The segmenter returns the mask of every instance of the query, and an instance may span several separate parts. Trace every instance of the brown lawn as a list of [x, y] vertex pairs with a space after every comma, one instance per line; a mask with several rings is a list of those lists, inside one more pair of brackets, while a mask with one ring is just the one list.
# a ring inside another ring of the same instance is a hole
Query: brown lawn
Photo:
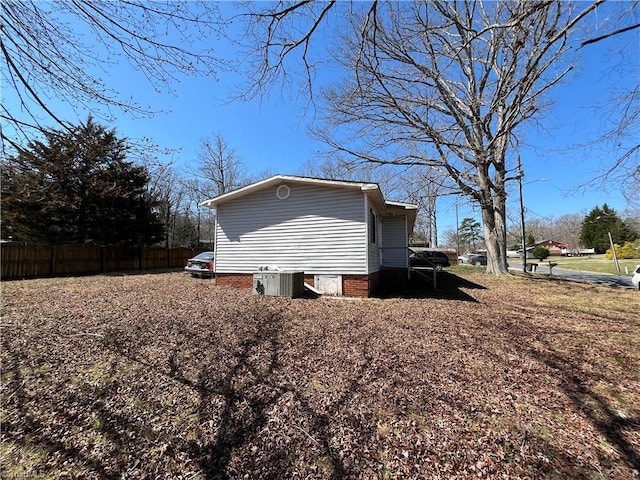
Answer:
[[640, 476], [640, 295], [634, 291], [544, 279], [498, 278], [479, 273], [444, 274], [438, 293], [428, 292], [426, 297], [357, 300], [297, 299], [252, 296], [249, 290], [228, 289], [177, 272], [151, 275], [109, 276], [6, 282], [2, 283], [2, 317], [1, 458], [2, 477], [81, 478], [245, 478], [250, 479], [369, 478], [541, 478], [628, 479]]

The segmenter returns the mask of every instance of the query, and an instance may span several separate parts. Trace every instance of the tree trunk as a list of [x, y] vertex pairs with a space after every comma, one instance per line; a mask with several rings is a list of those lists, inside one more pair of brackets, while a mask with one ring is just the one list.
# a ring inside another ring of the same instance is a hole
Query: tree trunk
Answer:
[[487, 250], [487, 273], [492, 273], [498, 275], [509, 274], [506, 253], [506, 231], [503, 227], [505, 220], [501, 212], [504, 212], [505, 202], [497, 200], [502, 206], [493, 207], [493, 205], [483, 205], [482, 209], [482, 213], [484, 229], [485, 242]]
[[[354, 166], [364, 163], [404, 168], [426, 167], [438, 177], [443, 174], [449, 181], [435, 183], [446, 189], [455, 183], [460, 193], [473, 199], [481, 206], [488, 257], [487, 271], [498, 275], [508, 273], [506, 253], [506, 182], [519, 177], [510, 176], [515, 155], [507, 162], [506, 152], [517, 149], [522, 129], [528, 123], [537, 121], [548, 94], [573, 68], [571, 64], [577, 52], [571, 37], [579, 22], [593, 13], [604, 1], [598, 0], [580, 6], [563, 2], [452, 2], [433, 0], [429, 2], [354, 2], [342, 10], [348, 30], [330, 56], [351, 70], [335, 87], [324, 89], [327, 115], [327, 127], [316, 131], [318, 138], [353, 160]], [[300, 2], [283, 8], [279, 2], [249, 15], [250, 24], [258, 33], [256, 57], [261, 63], [254, 87], [259, 90], [286, 76], [285, 66], [293, 51], [302, 52], [309, 88], [313, 83], [311, 39], [330, 9], [343, 9], [341, 2]], [[429, 238], [432, 245], [438, 242], [435, 229], [430, 227]]]

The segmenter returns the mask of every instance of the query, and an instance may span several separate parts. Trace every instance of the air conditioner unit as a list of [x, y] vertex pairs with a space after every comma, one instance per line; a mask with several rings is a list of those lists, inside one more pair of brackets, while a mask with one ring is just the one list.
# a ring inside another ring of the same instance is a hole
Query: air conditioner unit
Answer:
[[301, 296], [304, 292], [304, 272], [296, 272], [280, 271], [276, 272], [262, 271], [253, 274], [253, 293], [257, 295], [284, 296], [295, 298]]

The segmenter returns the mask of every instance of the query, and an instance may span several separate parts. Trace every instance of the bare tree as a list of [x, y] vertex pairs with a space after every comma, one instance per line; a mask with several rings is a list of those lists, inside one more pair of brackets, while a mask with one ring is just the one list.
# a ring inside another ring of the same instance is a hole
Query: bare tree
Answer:
[[452, 187], [445, 176], [440, 172], [427, 166], [406, 166], [396, 182], [396, 191], [401, 192], [404, 199], [418, 206], [418, 214], [414, 231], [414, 237], [420, 237], [432, 247], [436, 247], [440, 245], [437, 223], [438, 213], [438, 199], [451, 193]]
[[585, 215], [578, 213], [574, 213], [572, 214], [566, 214], [559, 217], [553, 221], [553, 230], [548, 237], [555, 240], [570, 244], [574, 248], [579, 245], [580, 232]]
[[405, 167], [401, 168], [397, 166], [355, 162], [339, 155], [333, 155], [321, 162], [310, 160], [306, 162], [300, 170], [299, 174], [321, 178], [336, 179], [360, 182], [370, 182], [378, 184], [385, 197], [389, 199], [402, 199], [418, 206], [418, 213], [414, 228], [414, 241], [425, 242], [432, 246], [438, 246], [437, 219], [437, 213], [436, 206], [437, 200], [444, 188], [442, 183], [445, 179], [438, 178], [437, 174], [428, 168]]
[[197, 171], [190, 172], [197, 180], [191, 184], [201, 197], [201, 201], [218, 196], [246, 185], [251, 181], [244, 163], [236, 151], [220, 133], [202, 140], [198, 156]]
[[298, 173], [302, 175], [326, 179], [333, 179], [357, 182], [364, 182], [377, 183], [386, 198], [406, 198], [406, 185], [403, 181], [402, 172], [397, 169], [388, 168], [388, 166], [373, 164], [356, 164], [349, 159], [339, 155], [329, 155], [325, 160], [320, 162], [309, 160], [303, 164]]
[[374, 169], [369, 166], [362, 168], [353, 165], [339, 156], [332, 156], [323, 161], [307, 160], [297, 172], [301, 175], [325, 179], [337, 179], [349, 181], [364, 182], [374, 182]]
[[[586, 212], [580, 213], [565, 214], [559, 217], [529, 218], [526, 221], [526, 228], [527, 236], [531, 235], [536, 241], [551, 240], [559, 241], [570, 245], [576, 249], [580, 244], [580, 233]], [[509, 234], [509, 241], [519, 248], [522, 240], [521, 235], [521, 228], [519, 220], [513, 221]]]
[[120, 67], [123, 58], [145, 77], [155, 91], [173, 91], [173, 84], [179, 74], [213, 75], [223, 65], [210, 49], [198, 44], [200, 40], [213, 38], [221, 30], [216, 3], [203, 1], [184, 2], [180, 1], [150, 2], [77, 0], [50, 2], [19, 0], [4, 0], [0, 5], [0, 65], [4, 94], [9, 93], [17, 99], [19, 109], [9, 110], [4, 101], [0, 110], [2, 146], [14, 145], [18, 137], [32, 138], [34, 131], [52, 121], [64, 127], [67, 123], [51, 105], [52, 100], [59, 99], [75, 109], [87, 109], [95, 115], [96, 103], [103, 106], [102, 115], [108, 115], [112, 108], [137, 114], [149, 114], [148, 109], [122, 96], [96, 74], [100, 69], [108, 79], [110, 69]]
[[191, 245], [197, 241], [196, 222], [189, 222], [191, 208], [190, 191], [184, 180], [177, 172], [172, 163], [162, 163], [149, 159], [145, 163], [150, 175], [149, 193], [157, 202], [160, 217], [164, 225], [166, 235], [165, 242], [165, 247]]
[[[574, 4], [558, 2], [444, 2], [434, 0], [430, 2], [348, 4], [349, 12], [341, 12], [351, 25], [332, 52], [351, 73], [339, 86], [326, 90], [325, 98], [329, 109], [328, 128], [320, 137], [334, 148], [360, 162], [408, 166], [425, 166], [446, 175], [463, 195], [469, 197], [481, 207], [488, 257], [487, 271], [499, 274], [508, 273], [506, 251], [506, 184], [516, 175], [508, 153], [522, 124], [535, 120], [545, 105], [545, 95], [571, 71], [570, 35], [578, 24], [602, 3]], [[287, 57], [298, 48], [311, 82], [314, 65], [309, 59], [311, 38], [338, 3], [298, 2], [264, 9], [250, 17], [255, 25], [264, 25], [261, 55], [262, 65], [254, 86], [261, 87], [269, 84], [277, 73], [285, 71]]]

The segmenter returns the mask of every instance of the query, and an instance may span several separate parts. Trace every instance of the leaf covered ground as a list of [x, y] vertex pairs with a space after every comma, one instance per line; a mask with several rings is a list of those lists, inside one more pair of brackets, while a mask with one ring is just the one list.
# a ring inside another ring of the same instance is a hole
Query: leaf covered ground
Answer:
[[81, 478], [360, 479], [542, 478], [627, 479], [640, 477], [640, 295], [630, 290], [516, 276], [498, 278], [480, 273], [443, 274], [438, 291], [400, 297], [354, 300], [254, 297], [249, 290], [226, 288], [179, 273], [50, 279], [2, 283], [1, 477]]

